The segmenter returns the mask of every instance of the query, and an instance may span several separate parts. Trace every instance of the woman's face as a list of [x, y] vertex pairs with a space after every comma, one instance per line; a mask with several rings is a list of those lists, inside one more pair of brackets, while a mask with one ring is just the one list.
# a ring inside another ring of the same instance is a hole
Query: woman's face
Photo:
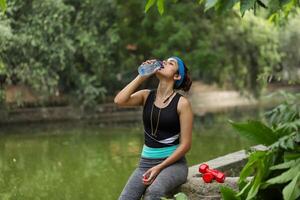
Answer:
[[[172, 58], [170, 58], [168, 59], [163, 61], [163, 67], [159, 70], [157, 71], [158, 75], [161, 75], [167, 78], [172, 78], [173, 80], [173, 76], [175, 79], [176, 80], [178, 69], [178, 65], [176, 59]], [[175, 78], [174, 76], [175, 75]]]

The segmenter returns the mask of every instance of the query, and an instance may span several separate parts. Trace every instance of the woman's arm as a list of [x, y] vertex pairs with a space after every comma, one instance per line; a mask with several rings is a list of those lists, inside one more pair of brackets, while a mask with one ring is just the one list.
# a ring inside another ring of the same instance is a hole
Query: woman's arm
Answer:
[[141, 84], [143, 82], [146, 80], [146, 77], [143, 77], [139, 75], [127, 85], [116, 95], [113, 102], [120, 106], [134, 106], [143, 105], [144, 98], [145, 92], [148, 90], [142, 90], [135, 92], [135, 91]]
[[[113, 102], [120, 106], [139, 106], [144, 104], [145, 97], [149, 94], [149, 90], [142, 90], [135, 92], [135, 91], [141, 84], [143, 82], [148, 78], [153, 75], [158, 69], [154, 72], [154, 73], [146, 76], [141, 76], [139, 75], [132, 81], [127, 85], [116, 95]], [[144, 62], [142, 63], [144, 64], [149, 64], [155, 61], [156, 60], [148, 60]]]
[[152, 183], [152, 182], [159, 173], [161, 170], [175, 162], [181, 158], [188, 152], [191, 147], [192, 139], [193, 115], [193, 114], [190, 102], [186, 98], [182, 97], [184, 98], [180, 98], [178, 105], [178, 110], [180, 121], [181, 133], [180, 144], [173, 154], [161, 163], [148, 170], [144, 175], [145, 177], [149, 177], [144, 181], [144, 184], [148, 185]]

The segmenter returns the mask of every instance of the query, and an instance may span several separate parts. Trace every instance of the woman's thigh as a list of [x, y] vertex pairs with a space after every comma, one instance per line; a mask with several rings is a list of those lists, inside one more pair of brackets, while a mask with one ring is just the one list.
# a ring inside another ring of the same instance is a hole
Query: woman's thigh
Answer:
[[162, 170], [150, 186], [146, 189], [144, 197], [145, 200], [150, 199], [159, 199], [173, 189], [182, 184], [186, 182], [188, 173], [188, 167], [186, 163], [184, 162], [179, 162], [172, 165], [171, 165]]

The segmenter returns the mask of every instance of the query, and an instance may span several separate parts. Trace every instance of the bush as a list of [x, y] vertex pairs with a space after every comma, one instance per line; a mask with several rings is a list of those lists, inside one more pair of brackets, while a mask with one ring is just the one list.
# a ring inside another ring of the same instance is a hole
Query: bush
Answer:
[[[286, 101], [269, 112], [265, 113], [269, 123], [269, 126], [265, 125], [261, 122], [255, 121], [256, 122], [250, 121], [246, 123], [237, 123], [231, 122], [234, 128], [237, 129], [240, 134], [249, 138], [255, 141], [269, 146], [268, 151], [259, 151], [251, 152], [247, 163], [242, 170], [240, 174], [239, 185], [239, 192], [236, 192], [227, 187], [222, 187], [221, 190], [223, 199], [240, 199], [275, 199], [294, 200], [299, 198], [300, 194], [300, 137], [300, 104], [299, 100], [300, 94], [292, 95], [287, 93], [286, 97]], [[245, 180], [249, 175], [254, 175], [254, 178], [249, 182]]]

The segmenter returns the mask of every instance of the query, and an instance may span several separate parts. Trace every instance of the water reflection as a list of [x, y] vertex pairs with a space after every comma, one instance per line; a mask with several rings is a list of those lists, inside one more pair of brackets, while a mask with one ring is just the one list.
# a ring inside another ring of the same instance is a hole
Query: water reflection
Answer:
[[[132, 171], [136, 167], [143, 143], [142, 127], [138, 125], [134, 127], [123, 127], [101, 128], [95, 125], [53, 124], [39, 125], [21, 126], [1, 128], [0, 143], [0, 199], [21, 199], [25, 200], [42, 199], [62, 199], [66, 200], [71, 199], [100, 199], [113, 200], [117, 198], [124, 185]], [[193, 132], [193, 142], [192, 150], [186, 155], [190, 166], [209, 159], [252, 145], [247, 141], [239, 137], [233, 130], [227, 122], [228, 116], [211, 116], [208, 118], [195, 118], [196, 123]]]

